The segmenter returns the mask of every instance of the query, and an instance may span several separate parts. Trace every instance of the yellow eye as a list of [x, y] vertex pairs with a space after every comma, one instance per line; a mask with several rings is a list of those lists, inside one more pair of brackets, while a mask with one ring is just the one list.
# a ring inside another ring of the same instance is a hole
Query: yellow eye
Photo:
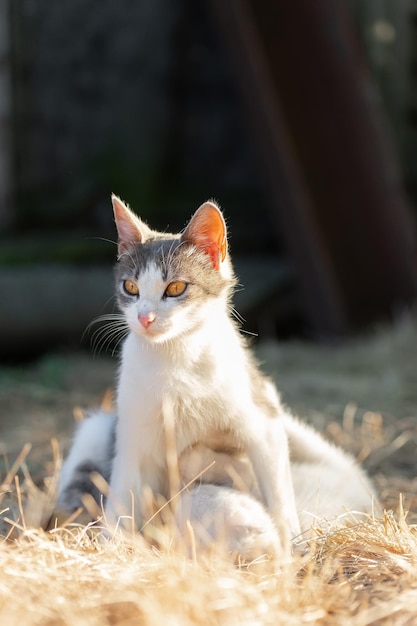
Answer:
[[123, 287], [125, 292], [129, 295], [130, 295], [134, 296], [139, 295], [139, 289], [136, 283], [128, 279], [125, 279], [123, 283]]
[[187, 283], [180, 281], [175, 281], [170, 283], [167, 287], [165, 291], [165, 295], [169, 297], [175, 297], [179, 296], [184, 293], [187, 287]]

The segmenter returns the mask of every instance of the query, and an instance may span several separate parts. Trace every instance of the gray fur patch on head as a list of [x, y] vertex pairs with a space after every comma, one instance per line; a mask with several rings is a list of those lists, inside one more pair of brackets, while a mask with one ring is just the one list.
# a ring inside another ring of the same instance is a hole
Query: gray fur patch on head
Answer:
[[131, 299], [120, 291], [120, 282], [127, 278], [136, 280], [140, 282], [140, 277], [151, 264], [159, 268], [162, 280], [167, 283], [177, 280], [186, 281], [190, 287], [182, 298], [183, 302], [197, 297], [201, 298], [218, 297], [224, 294], [230, 296], [236, 281], [232, 271], [227, 279], [220, 271], [213, 268], [210, 258], [193, 244], [189, 242], [181, 240], [180, 235], [173, 235], [169, 236], [161, 234], [149, 239], [143, 244], [137, 243], [130, 246], [120, 257], [115, 268], [115, 274], [118, 300], [122, 309], [131, 304]]

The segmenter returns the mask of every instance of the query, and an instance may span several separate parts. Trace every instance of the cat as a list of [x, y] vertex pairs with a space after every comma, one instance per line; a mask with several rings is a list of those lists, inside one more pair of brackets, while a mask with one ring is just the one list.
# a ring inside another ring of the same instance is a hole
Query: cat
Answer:
[[[204, 482], [205, 467], [189, 476], [188, 482], [194, 483], [175, 498], [176, 506], [175, 524], [181, 535], [181, 548], [187, 552], [189, 535], [188, 524], [193, 529], [193, 541], [199, 552], [213, 549], [213, 545], [229, 554], [239, 557], [239, 561], [251, 561], [265, 554], [282, 559], [284, 553], [272, 520], [258, 500], [248, 493], [238, 491], [228, 481], [228, 465], [219, 465], [219, 475], [214, 478], [211, 474], [209, 483]], [[50, 519], [49, 528], [55, 527], [69, 518], [73, 512], [79, 511], [75, 521], [87, 524], [103, 516], [103, 503], [105, 499], [106, 482], [110, 481], [115, 442], [116, 416], [97, 409], [79, 424], [71, 448], [61, 470], [56, 510]], [[104, 478], [104, 494], [95, 483], [94, 474]], [[191, 453], [187, 449], [182, 458], [189, 472], [193, 470], [185, 460]], [[211, 451], [214, 456], [207, 465], [214, 460], [220, 462], [222, 458], [215, 459], [217, 452]], [[198, 482], [193, 481], [202, 469], [203, 473]], [[86, 496], [91, 499], [85, 508]], [[174, 530], [171, 522], [170, 533]], [[196, 459], [192, 456], [194, 467]]]
[[[208, 448], [202, 444], [197, 444], [180, 455], [179, 466], [182, 482], [185, 486], [199, 476], [198, 481], [177, 497], [176, 522], [185, 535], [188, 522], [194, 530], [199, 549], [211, 548], [213, 543], [222, 539], [228, 552], [239, 555], [240, 559], [250, 561], [265, 553], [283, 558], [283, 550], [272, 521], [259, 501], [259, 495], [252, 469], [244, 456], [217, 449]], [[325, 440], [320, 434], [294, 417], [286, 410], [283, 418], [288, 438], [291, 455], [291, 472], [301, 533], [293, 538], [296, 544], [303, 546], [308, 539], [330, 527], [335, 521], [341, 523], [352, 514], [380, 512], [378, 498], [368, 477], [349, 454]], [[61, 471], [56, 516], [63, 522], [73, 512], [84, 507], [84, 494], [92, 495], [97, 505], [95, 513], [99, 516], [105, 498], [91, 478], [94, 473], [101, 475], [108, 482], [111, 476], [117, 418], [114, 414], [96, 410], [78, 426], [70, 451]], [[81, 518], [84, 523], [92, 522], [95, 515], [85, 512]]]
[[[74, 507], [83, 482], [86, 488], [91, 469], [96, 468], [111, 481], [105, 511], [107, 522], [113, 528], [121, 516], [132, 515], [138, 528], [144, 521], [143, 488], [168, 498], [170, 489], [167, 459], [166, 433], [174, 434], [176, 451], [183, 482], [187, 482], [214, 462], [201, 476], [199, 484], [181, 499], [186, 502], [193, 520], [202, 521], [209, 511], [221, 511], [224, 520], [236, 517], [247, 521], [236, 528], [255, 528], [254, 535], [268, 535], [271, 521], [276, 531], [276, 548], [284, 551], [288, 549], [288, 538], [294, 539], [314, 521], [309, 515], [337, 515], [344, 506], [361, 510], [370, 509], [373, 492], [369, 481], [349, 456], [327, 443], [315, 432], [291, 416], [283, 407], [274, 385], [260, 371], [231, 315], [231, 298], [236, 281], [229, 253], [225, 221], [217, 204], [212, 201], [205, 202], [191, 218], [183, 233], [170, 234], [153, 231], [113, 194], [112, 200], [118, 235], [118, 260], [115, 271], [117, 300], [129, 330], [123, 345], [117, 391], [117, 418], [97, 414], [85, 421], [78, 432], [61, 476], [58, 505], [67, 510]], [[249, 493], [241, 494], [231, 476], [238, 476]], [[241, 538], [245, 533], [234, 528], [229, 534]], [[183, 508], [179, 507], [178, 519], [180, 524]]]

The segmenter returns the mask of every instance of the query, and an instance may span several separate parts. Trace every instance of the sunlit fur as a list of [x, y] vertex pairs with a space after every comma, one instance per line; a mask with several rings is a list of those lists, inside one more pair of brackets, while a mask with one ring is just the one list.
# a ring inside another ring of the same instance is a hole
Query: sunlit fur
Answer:
[[[118, 199], [113, 197], [119, 240], [119, 256], [115, 271], [116, 296], [128, 333], [123, 343], [118, 383], [115, 451], [110, 478], [110, 494], [106, 507], [106, 519], [111, 527], [117, 525], [119, 516], [132, 516], [139, 529], [146, 515], [142, 498], [144, 488], [169, 498], [171, 488], [167, 456], [174, 445], [185, 483], [189, 478], [189, 460], [193, 457], [193, 472], [203, 472], [200, 481], [215, 484], [220, 491], [191, 489], [192, 511], [222, 517], [227, 510], [241, 511], [249, 504], [236, 495], [237, 488], [246, 488], [266, 509], [277, 530], [277, 546], [287, 552], [289, 538], [295, 538], [322, 513], [328, 516], [340, 514], [343, 506], [363, 510], [372, 506], [372, 487], [349, 456], [328, 444], [317, 434], [290, 416], [282, 406], [275, 387], [259, 370], [231, 315], [231, 295], [236, 282], [226, 244], [224, 219], [212, 201], [200, 207], [183, 233], [174, 235], [152, 231]], [[166, 297], [166, 286], [177, 280], [188, 285], [179, 297]], [[240, 519], [254, 515], [253, 528], [266, 527], [254, 503]], [[118, 318], [111, 318], [117, 341], [125, 331]], [[127, 293], [123, 286], [126, 279], [138, 286], [138, 294]], [[109, 340], [99, 329], [97, 337], [99, 344]], [[72, 470], [77, 467], [75, 451], [71, 458]], [[212, 458], [217, 464], [205, 472]], [[65, 502], [65, 489], [61, 489], [61, 502]], [[247, 471], [240, 465], [243, 457], [246, 461]], [[80, 463], [87, 460], [84, 455], [77, 456]], [[141, 323], [150, 315], [152, 323]], [[82, 427], [76, 437], [83, 439]], [[240, 474], [240, 482], [230, 478]], [[294, 462], [290, 467], [290, 451]], [[297, 486], [295, 498], [293, 483]]]

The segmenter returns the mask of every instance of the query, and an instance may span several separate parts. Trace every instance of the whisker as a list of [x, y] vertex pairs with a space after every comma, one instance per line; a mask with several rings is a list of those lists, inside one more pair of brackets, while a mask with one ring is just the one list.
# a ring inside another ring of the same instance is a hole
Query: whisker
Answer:
[[242, 329], [240, 327], [239, 331], [244, 334], [254, 337], [258, 337], [259, 336], [258, 333], [256, 333]]
[[[175, 239], [171, 242], [170, 248], [169, 248], [167, 257], [166, 262], [167, 267], [171, 264], [173, 256], [174, 250], [173, 251], [174, 246], [178, 241], [179, 240]], [[177, 249], [181, 246], [181, 242], [177, 247], [176, 249]]]
[[114, 333], [120, 329], [120, 325], [115, 323], [113, 323], [100, 328], [95, 331], [92, 336], [92, 341], [93, 343], [97, 343], [99, 342], [101, 337], [105, 337], [109, 335]]
[[118, 321], [123, 322], [124, 320], [124, 316], [120, 313], [109, 313], [98, 316], [91, 321], [90, 321], [85, 330], [83, 334], [83, 338], [87, 332], [95, 325], [102, 322], [114, 321]]
[[118, 322], [112, 322], [102, 326], [95, 330], [92, 336], [92, 340], [99, 340], [103, 336], [112, 335], [123, 328], [125, 330], [126, 326], [121, 324]]
[[113, 312], [116, 305], [117, 306], [116, 296], [114, 293], [113, 295], [109, 297], [106, 301], [103, 306], [103, 309], [107, 308], [107, 307], [112, 300], [114, 300], [113, 307]]
[[[244, 324], [246, 321], [244, 317], [232, 306], [230, 306], [229, 310], [231, 315], [241, 324]], [[258, 333], [256, 333], [246, 330], [242, 328], [239, 328], [239, 332], [243, 333], [243, 334], [255, 337], [258, 337]]]
[[243, 324], [246, 321], [244, 317], [232, 306], [231, 308], [230, 306], [230, 312], [233, 317], [235, 317], [236, 320]]
[[122, 257], [126, 255], [129, 256], [130, 259], [134, 268], [136, 275], [138, 272], [138, 267], [135, 259], [129, 249], [126, 249], [122, 254], [118, 256], [117, 260], [120, 261]]
[[113, 343], [112, 354], [113, 355], [123, 339], [128, 334], [129, 329], [124, 316], [120, 313], [109, 313], [97, 317], [90, 322], [83, 334], [83, 338], [96, 324], [101, 324], [98, 328], [94, 330], [91, 336], [91, 344], [94, 351], [94, 356], [100, 354], [103, 350], [107, 350]]
[[98, 236], [89, 236], [91, 237], [86, 237], [86, 240], [95, 240], [102, 241], [108, 243], [110, 243], [116, 246], [118, 245], [118, 242], [110, 239]]
[[168, 265], [165, 256], [164, 248], [162, 244], [160, 248], [162, 267], [163, 275], [166, 276], [168, 275]]
[[120, 332], [119, 338], [116, 341], [116, 338], [114, 338], [115, 342], [115, 344], [113, 348], [111, 353], [112, 357], [114, 356], [116, 352], [119, 348], [120, 344], [127, 335], [128, 334], [128, 330], [124, 331], [126, 332]]
[[114, 329], [114, 330], [97, 338], [94, 353], [97, 357], [103, 350], [107, 350], [114, 343], [113, 347], [111, 351], [111, 355], [113, 356], [120, 344], [120, 343], [128, 333], [128, 329]]

